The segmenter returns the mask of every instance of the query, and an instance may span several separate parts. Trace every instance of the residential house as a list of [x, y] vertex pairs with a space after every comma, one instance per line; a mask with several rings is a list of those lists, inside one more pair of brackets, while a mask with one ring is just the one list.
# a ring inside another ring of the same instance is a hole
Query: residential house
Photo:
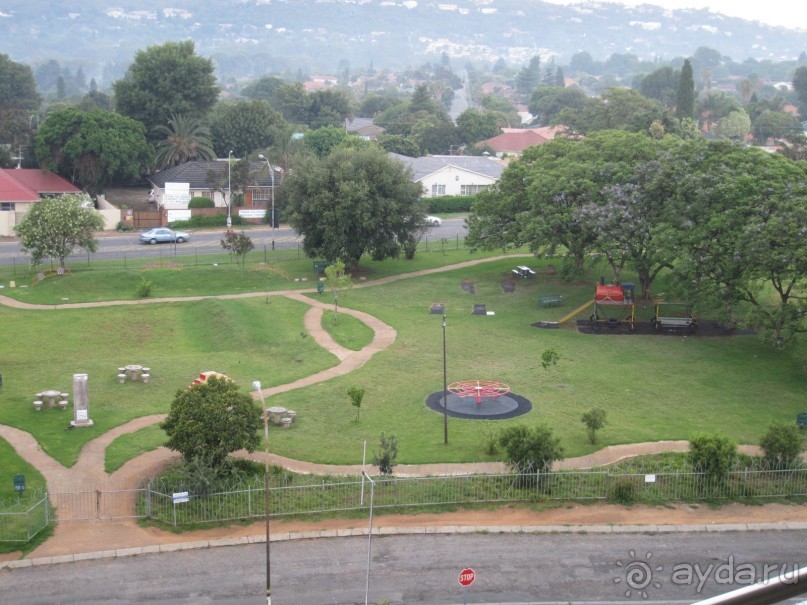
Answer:
[[489, 187], [499, 180], [505, 165], [497, 159], [484, 156], [449, 156], [441, 155], [414, 158], [397, 154], [391, 153], [389, 155], [398, 160], [411, 169], [413, 181], [422, 185], [424, 197], [473, 195]]
[[[226, 209], [230, 202], [229, 189], [232, 185], [227, 158], [210, 161], [190, 161], [158, 172], [147, 177], [153, 188], [151, 197], [158, 207], [185, 215], [190, 215], [187, 202], [194, 197], [206, 197], [213, 200], [215, 207]], [[274, 197], [273, 192], [280, 184], [283, 174], [282, 168], [273, 165], [271, 170], [265, 161], [252, 161], [250, 165], [250, 174], [254, 176], [244, 195], [243, 206], [230, 210], [246, 218], [257, 218], [265, 215], [266, 210], [273, 206]], [[170, 193], [166, 196], [166, 189], [177, 185], [187, 185], [187, 193], [179, 199]], [[179, 214], [173, 218], [169, 216], [168, 221], [178, 220]]]
[[357, 135], [366, 140], [375, 140], [386, 130], [382, 127], [374, 124], [372, 118], [367, 118], [355, 117], [351, 119], [345, 119], [345, 128], [347, 133]]
[[532, 146], [542, 144], [554, 139], [558, 133], [563, 132], [563, 127], [559, 126], [549, 126], [547, 127], [531, 128], [527, 129], [505, 128], [502, 129], [502, 134], [480, 142], [480, 145], [486, 145], [495, 151], [497, 157], [501, 157], [505, 155], [512, 156], [518, 156], [526, 149]]
[[0, 236], [7, 236], [14, 235], [14, 228], [22, 219], [25, 213], [29, 211], [33, 204], [45, 198], [54, 197], [65, 194], [82, 194], [81, 190], [65, 179], [50, 171], [39, 169], [0, 169]]

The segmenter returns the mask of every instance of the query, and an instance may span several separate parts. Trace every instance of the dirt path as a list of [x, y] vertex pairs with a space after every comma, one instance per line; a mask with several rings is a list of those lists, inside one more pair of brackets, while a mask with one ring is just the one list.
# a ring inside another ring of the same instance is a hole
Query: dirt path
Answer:
[[[605, 524], [609, 523], [660, 524], [750, 523], [754, 521], [807, 521], [807, 507], [775, 505], [761, 507], [727, 506], [717, 511], [693, 506], [624, 508], [617, 506], [593, 505], [560, 508], [537, 512], [525, 508], [507, 507], [493, 511], [468, 511], [435, 515], [391, 515], [379, 517], [379, 527], [447, 525], [531, 525]], [[129, 461], [111, 475], [104, 471], [105, 449], [118, 437], [161, 421], [166, 416], [159, 414], [138, 418], [115, 428], [85, 444], [73, 468], [67, 468], [46, 454], [30, 434], [13, 427], [0, 425], [0, 435], [45, 476], [50, 492], [89, 490], [113, 491], [135, 488], [175, 458], [177, 454], [165, 448], [154, 450]], [[248, 536], [260, 532], [253, 526], [239, 526], [178, 534], [138, 526], [134, 521], [65, 522], [57, 524], [54, 536], [32, 553], [32, 557], [226, 537]], [[263, 397], [307, 386], [349, 373], [365, 364], [372, 356], [390, 346], [396, 338], [396, 330], [369, 314], [346, 308], [341, 311], [367, 324], [374, 332], [373, 341], [359, 351], [349, 350], [336, 343], [321, 325], [322, 315], [331, 305], [306, 295], [317, 291], [313, 289], [271, 292], [275, 296], [285, 296], [311, 306], [304, 319], [306, 330], [320, 346], [334, 354], [339, 361], [335, 366], [287, 384], [264, 389]], [[600, 466], [637, 455], [673, 451], [687, 451], [687, 441], [664, 442], [611, 446], [583, 457], [565, 459], [556, 467], [567, 469]], [[504, 471], [503, 463], [397, 465], [397, 476], [449, 475]], [[58, 305], [32, 305], [0, 295], [0, 304], [21, 309], [42, 310], [201, 300], [213, 296], [178, 297], [129, 301], [115, 301]], [[270, 453], [269, 462], [302, 473], [358, 475], [363, 468], [359, 465], [324, 465], [294, 460]], [[351, 520], [325, 520], [314, 522], [277, 522], [272, 525], [280, 532], [357, 527], [364, 523]], [[360, 284], [354, 287], [369, 287], [416, 276], [453, 270], [506, 257], [500, 256], [394, 276]], [[215, 296], [227, 299], [266, 296], [266, 292]], [[263, 463], [265, 454], [240, 452], [240, 454]], [[133, 514], [130, 503], [115, 511], [119, 514]], [[62, 514], [70, 514], [70, 504], [67, 500], [59, 505]], [[757, 447], [743, 446], [744, 453], [757, 453]]]

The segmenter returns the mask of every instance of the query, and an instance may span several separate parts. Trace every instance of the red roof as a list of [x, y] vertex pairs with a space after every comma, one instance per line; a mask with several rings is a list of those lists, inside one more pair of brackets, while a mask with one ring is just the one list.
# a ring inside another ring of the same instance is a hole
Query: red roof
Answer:
[[79, 194], [81, 190], [62, 177], [52, 172], [39, 169], [0, 169], [0, 202], [32, 202], [37, 201], [48, 195], [59, 195], [68, 193]]

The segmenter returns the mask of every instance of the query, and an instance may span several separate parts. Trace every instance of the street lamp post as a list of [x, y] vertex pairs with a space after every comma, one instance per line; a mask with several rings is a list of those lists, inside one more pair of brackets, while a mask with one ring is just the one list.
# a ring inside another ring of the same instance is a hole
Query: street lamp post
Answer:
[[265, 446], [265, 514], [266, 562], [266, 593], [267, 605], [271, 605], [270, 558], [270, 503], [269, 480], [269, 444], [268, 421], [268, 412], [264, 396], [261, 387], [261, 382], [256, 380], [252, 384], [253, 388], [258, 391], [261, 399], [263, 410]]
[[368, 605], [370, 569], [371, 563], [371, 547], [373, 528], [373, 516], [374, 494], [375, 481], [362, 469], [362, 475], [371, 483], [370, 507], [369, 520], [368, 547], [366, 573], [365, 598], [365, 605]]
[[232, 197], [231, 194], [231, 160], [233, 152], [234, 151], [230, 150], [228, 156], [228, 192], [227, 215], [227, 219], [226, 224], [228, 229], [232, 226], [231, 214]]
[[262, 154], [259, 154], [259, 159], [265, 160], [270, 171], [271, 181], [271, 188], [270, 192], [271, 198], [271, 221], [273, 236], [274, 238], [275, 228], [275, 213], [274, 196], [275, 182], [274, 173], [274, 169], [268, 158]]
[[443, 379], [444, 387], [443, 391], [444, 423], [444, 444], [448, 445], [448, 437], [447, 408], [448, 404], [447, 395], [447, 376], [446, 353], [446, 316], [444, 312], [442, 324], [443, 336]]

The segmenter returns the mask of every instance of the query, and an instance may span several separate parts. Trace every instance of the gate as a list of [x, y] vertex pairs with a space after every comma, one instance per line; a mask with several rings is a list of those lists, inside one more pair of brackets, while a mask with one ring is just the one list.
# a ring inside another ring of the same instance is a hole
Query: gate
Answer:
[[139, 495], [146, 490], [142, 488], [106, 491], [96, 490], [90, 490], [67, 492], [56, 492], [48, 494], [55, 511], [55, 516], [58, 521], [107, 520], [133, 518], [139, 518], [145, 516], [137, 514], [136, 502]]
[[133, 210], [133, 226], [135, 230], [148, 229], [162, 226], [162, 210]]

